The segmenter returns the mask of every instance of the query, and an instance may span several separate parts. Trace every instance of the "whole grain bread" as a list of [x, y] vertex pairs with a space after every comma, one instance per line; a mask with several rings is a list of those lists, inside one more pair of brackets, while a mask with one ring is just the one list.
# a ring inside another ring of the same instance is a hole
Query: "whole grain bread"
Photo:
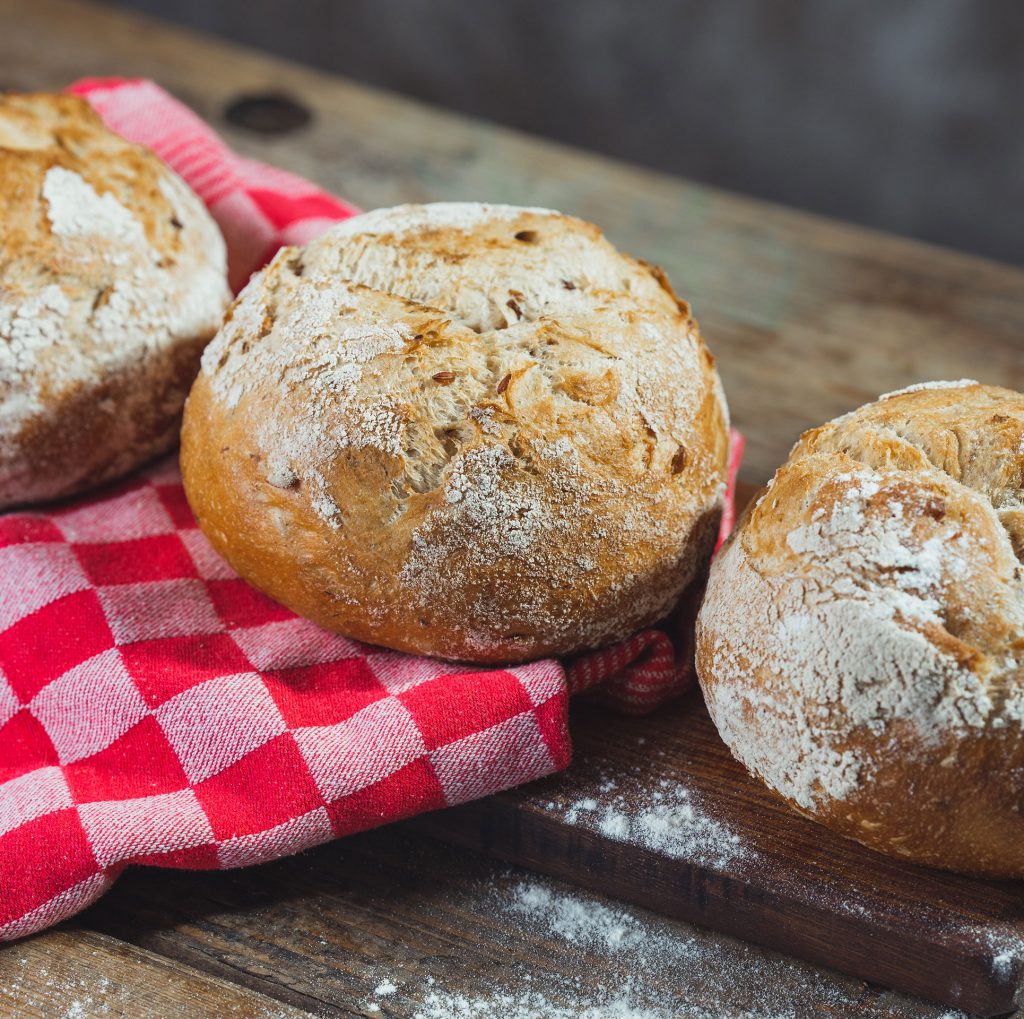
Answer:
[[291, 608], [330, 629], [393, 648], [459, 660], [505, 662], [573, 652], [612, 642], [664, 616], [708, 560], [720, 513], [727, 446], [727, 413], [718, 377], [686, 304], [676, 299], [661, 272], [617, 252], [595, 226], [550, 211], [465, 203], [401, 207], [354, 217], [303, 249], [285, 249], [245, 290], [207, 353], [184, 415], [182, 462], [187, 496], [208, 538], [242, 576]]
[[155, 155], [112, 134], [84, 101], [62, 94], [0, 95], [0, 401], [0, 508], [68, 495], [124, 473], [175, 443], [184, 398], [198, 369], [201, 349], [217, 330], [228, 301], [224, 242], [201, 202]]
[[735, 756], [800, 811], [879, 851], [932, 866], [1004, 878], [1024, 878], [1024, 395], [964, 381], [921, 386], [889, 395], [804, 435], [715, 561], [698, 625], [696, 662], [710, 712]]

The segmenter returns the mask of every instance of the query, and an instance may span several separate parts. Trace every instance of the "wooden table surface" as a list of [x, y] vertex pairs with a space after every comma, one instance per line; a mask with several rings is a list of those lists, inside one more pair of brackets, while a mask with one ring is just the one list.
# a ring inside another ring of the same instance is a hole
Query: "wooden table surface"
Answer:
[[[153, 77], [211, 121], [237, 151], [299, 172], [366, 208], [406, 201], [476, 199], [555, 207], [596, 221], [620, 247], [664, 267], [679, 292], [690, 299], [721, 369], [734, 417], [750, 443], [742, 476], [755, 483], [768, 477], [801, 430], [909, 382], [967, 376], [1024, 390], [1024, 271], [757, 202], [477, 122], [111, 9], [65, 0], [0, 0], [0, 88], [57, 89], [78, 76], [114, 74]], [[97, 907], [60, 929], [0, 950], [0, 1014], [35, 1016], [238, 1016], [500, 1017], [572, 1015], [617, 997], [650, 1005], [649, 1016], [895, 1016], [924, 1019], [950, 1013], [721, 937], [624, 907], [438, 844], [400, 825], [252, 870], [216, 874], [140, 871], [128, 873]], [[228, 122], [225, 112], [243, 95], [287, 94], [313, 113], [309, 124], [275, 136]], [[867, 153], [851, 173], [884, 173], [884, 153]]]

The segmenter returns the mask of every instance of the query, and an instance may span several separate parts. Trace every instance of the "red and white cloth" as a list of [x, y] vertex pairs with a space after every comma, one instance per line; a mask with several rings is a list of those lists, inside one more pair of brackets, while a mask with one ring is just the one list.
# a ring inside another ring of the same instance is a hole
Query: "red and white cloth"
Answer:
[[[655, 629], [566, 665], [550, 659], [507, 669], [469, 667], [386, 651], [327, 633], [250, 588], [215, 554], [194, 522], [173, 456], [135, 476], [68, 506], [0, 515], [0, 940], [22, 937], [68, 917], [97, 899], [129, 864], [223, 869], [260, 862], [413, 814], [475, 799], [555, 772], [568, 764], [572, 752], [566, 716], [569, 694], [593, 687], [624, 711], [650, 710], [692, 683], [689, 643]], [[87, 96], [114, 129], [153, 148], [183, 175], [208, 203], [235, 252], [235, 265], [254, 267], [281, 243], [305, 240], [356, 210], [290, 175], [233, 156], [203, 123], [149, 81], [80, 82], [73, 90]], [[732, 437], [729, 504], [722, 534], [732, 526], [732, 488], [743, 442]]]

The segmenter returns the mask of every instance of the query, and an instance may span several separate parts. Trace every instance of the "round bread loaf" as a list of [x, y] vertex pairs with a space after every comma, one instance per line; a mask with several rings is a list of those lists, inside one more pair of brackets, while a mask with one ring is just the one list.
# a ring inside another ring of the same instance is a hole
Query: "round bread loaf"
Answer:
[[198, 369], [201, 350], [217, 330], [228, 302], [225, 249], [219, 231], [194, 193], [151, 153], [112, 134], [84, 101], [68, 95], [0, 95], [0, 408], [0, 507], [65, 496], [124, 473], [175, 443], [184, 398]]
[[894, 393], [804, 435], [716, 559], [697, 626], [697, 665], [709, 710], [732, 754], [801, 812], [881, 852], [946, 869], [1005, 878], [1024, 878], [1024, 427], [1024, 396], [1007, 390], [966, 381], [929, 384]]
[[596, 647], [618, 639], [664, 616], [709, 557], [720, 513], [727, 448], [726, 408], [717, 375], [686, 304], [677, 300], [660, 271], [618, 253], [594, 226], [550, 211], [466, 203], [400, 207], [351, 218], [302, 250], [285, 249], [247, 286], [203, 359], [203, 369], [189, 397], [183, 430], [182, 464], [187, 496], [207, 537], [243, 577], [292, 609], [330, 629], [391, 648], [458, 660], [508, 662]]

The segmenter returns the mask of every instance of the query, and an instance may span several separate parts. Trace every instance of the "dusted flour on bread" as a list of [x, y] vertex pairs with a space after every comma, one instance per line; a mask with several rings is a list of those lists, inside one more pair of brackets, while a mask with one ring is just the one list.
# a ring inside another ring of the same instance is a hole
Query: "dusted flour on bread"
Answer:
[[940, 380], [918, 383], [880, 395], [879, 400], [883, 400], [905, 394], [928, 389], [952, 389], [978, 385], [975, 379], [964, 379], [955, 380]]
[[225, 278], [225, 251], [221, 235], [196, 196], [153, 155], [109, 132], [85, 102], [68, 96], [11, 96], [0, 98], [0, 396], [0, 506], [64, 496], [125, 472], [174, 443], [184, 397], [197, 369], [201, 348], [217, 329], [229, 298]]
[[723, 737], [740, 760], [801, 810], [878, 849], [936, 865], [1008, 876], [1024, 876], [1024, 731], [1020, 707], [1024, 697], [1024, 445], [1024, 396], [964, 381], [905, 389], [805, 434], [716, 561], [698, 626], [698, 666], [709, 707]]
[[465, 203], [381, 210], [344, 222], [302, 250], [286, 249], [246, 289], [203, 359], [203, 372], [190, 399], [184, 435], [184, 473], [189, 500], [214, 543], [243, 575], [291, 607], [333, 629], [385, 645], [452, 658], [499, 662], [594, 647], [624, 636], [664, 615], [707, 558], [722, 498], [728, 424], [720, 384], [693, 320], [657, 271], [616, 252], [594, 226], [548, 211]]

